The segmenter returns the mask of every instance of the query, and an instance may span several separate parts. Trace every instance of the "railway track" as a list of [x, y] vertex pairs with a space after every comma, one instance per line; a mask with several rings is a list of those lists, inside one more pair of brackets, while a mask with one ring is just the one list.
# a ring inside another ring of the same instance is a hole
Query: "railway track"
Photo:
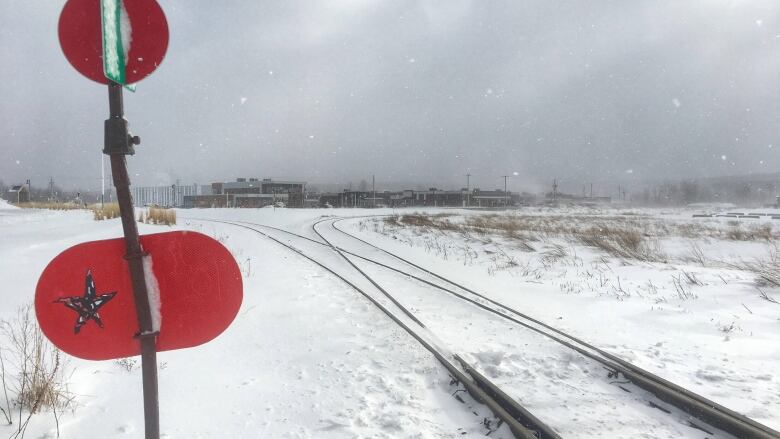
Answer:
[[[608, 377], [615, 378], [621, 376], [636, 387], [649, 393], [660, 401], [648, 401], [649, 405], [671, 414], [670, 408], [679, 410], [690, 415], [689, 425], [710, 434], [720, 431], [735, 437], [746, 438], [780, 438], [777, 432], [750, 419], [633, 365], [578, 338], [570, 335], [462, 285], [390, 252], [365, 241], [341, 229], [336, 224], [346, 218], [327, 218], [312, 225], [312, 230], [323, 242], [275, 227], [259, 224], [225, 221], [221, 222], [251, 229], [306, 257], [332, 273], [367, 297], [366, 293], [342, 276], [302, 253], [290, 245], [254, 228], [258, 227], [279, 232], [320, 245], [328, 246], [363, 276], [413, 322], [425, 329], [424, 324], [368, 274], [354, 263], [347, 255], [366, 263], [386, 269], [406, 278], [434, 288], [508, 321], [532, 331], [601, 364], [610, 371]], [[501, 409], [495, 414], [510, 425], [505, 416], [518, 420], [524, 431], [512, 426], [512, 430], [519, 438], [530, 433], [534, 437], [559, 437], [555, 431], [537, 419], [493, 383], [488, 380], [460, 356], [452, 354], [447, 358], [440, 352], [434, 354], [440, 362], [446, 359], [445, 367], [459, 380], [466, 378], [453, 372], [452, 368], [461, 373], [454, 364], [460, 364], [464, 372], [468, 374], [482, 393], [473, 394], [479, 400], [484, 400], [486, 394], [494, 403], [487, 404], [492, 410], [495, 405]], [[335, 232], [356, 243], [411, 268], [417, 274], [377, 260], [333, 244], [316, 227], [322, 223], [327, 223]], [[408, 325], [403, 325], [388, 309], [369, 297], [370, 300], [425, 345]], [[435, 349], [431, 344], [426, 349]]]
[[[447, 370], [454, 379], [461, 384], [476, 401], [486, 405], [501, 422], [505, 423], [517, 439], [562, 439], [557, 433], [503, 392], [487, 378], [480, 374], [467, 362], [457, 355], [445, 350], [423, 333], [413, 329], [409, 323], [395, 314], [386, 306], [366, 291], [333, 269], [294, 246], [255, 228], [262, 225], [249, 225], [238, 222], [201, 219], [196, 220], [229, 224], [251, 230], [265, 237], [308, 260], [336, 277], [363, 296], [403, 329], [433, 355]], [[393, 299], [391, 302], [403, 309], [408, 319], [424, 327], [412, 314]], [[312, 242], [317, 241], [298, 235], [297, 236]], [[281, 232], [282, 229], [273, 228]]]
[[[740, 438], [748, 438], [775, 439], [780, 438], [780, 433], [749, 418], [634, 365], [577, 337], [573, 336], [475, 291], [446, 277], [439, 275], [411, 261], [368, 242], [340, 228], [335, 224], [347, 218], [331, 220], [330, 226], [339, 233], [374, 250], [382, 253], [474, 297], [470, 298], [452, 289], [440, 288], [481, 308], [499, 315], [546, 336], [588, 357], [600, 362], [606, 367], [619, 374], [637, 386], [651, 393], [663, 401], [718, 429], [722, 430]], [[495, 306], [492, 310], [486, 304]]]

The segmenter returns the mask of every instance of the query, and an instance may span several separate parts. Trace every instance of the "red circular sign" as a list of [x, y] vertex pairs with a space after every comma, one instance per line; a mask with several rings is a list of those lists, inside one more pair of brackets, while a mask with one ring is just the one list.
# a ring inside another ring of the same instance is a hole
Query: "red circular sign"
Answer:
[[[100, 0], [68, 0], [63, 9], [59, 19], [58, 32], [60, 44], [67, 59], [75, 69], [88, 78], [106, 85], [108, 81], [103, 72]], [[130, 84], [138, 82], [153, 72], [162, 61], [166, 52], [169, 38], [167, 21], [161, 8], [155, 0], [133, 0], [124, 2], [124, 6], [127, 13], [132, 31], [126, 66], [126, 83]]]

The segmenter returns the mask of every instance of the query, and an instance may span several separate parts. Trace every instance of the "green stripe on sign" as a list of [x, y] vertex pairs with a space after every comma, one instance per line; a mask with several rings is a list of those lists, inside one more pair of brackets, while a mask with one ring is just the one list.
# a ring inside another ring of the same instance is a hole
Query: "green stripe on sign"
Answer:
[[102, 41], [103, 45], [103, 66], [104, 74], [110, 81], [125, 85], [126, 63], [122, 39], [121, 18], [122, 4], [122, 0], [101, 0]]

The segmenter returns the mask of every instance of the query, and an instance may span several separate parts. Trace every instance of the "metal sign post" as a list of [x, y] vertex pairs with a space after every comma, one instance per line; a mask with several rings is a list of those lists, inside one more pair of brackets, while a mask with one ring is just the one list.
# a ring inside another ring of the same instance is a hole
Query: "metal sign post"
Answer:
[[110, 116], [104, 123], [105, 137], [103, 153], [109, 156], [110, 160], [114, 186], [116, 190], [126, 247], [125, 259], [129, 268], [139, 328], [137, 335], [141, 347], [145, 432], [145, 439], [159, 439], [159, 410], [156, 342], [158, 334], [153, 325], [143, 261], [145, 254], [140, 243], [130, 191], [130, 181], [126, 163], [126, 155], [134, 155], [134, 145], [140, 144], [140, 138], [129, 133], [127, 123], [124, 117], [122, 85], [126, 85], [126, 56], [122, 34], [123, 30], [120, 17], [124, 6], [122, 0], [100, 0], [103, 51], [103, 71], [108, 81], [108, 89]]
[[[140, 139], [130, 134], [123, 107], [123, 87], [133, 90], [135, 84], [153, 72], [162, 62], [168, 43], [168, 28], [164, 13], [155, 0], [67, 0], [60, 15], [58, 34], [63, 53], [75, 69], [91, 80], [108, 85], [109, 117], [104, 124], [104, 154], [109, 156], [125, 239], [96, 241], [77, 245], [61, 253], [45, 269], [36, 288], [36, 315], [43, 332], [60, 349], [79, 358], [102, 360], [141, 355], [146, 439], [159, 439], [160, 433], [157, 366], [156, 351], [192, 347], [208, 342], [226, 329], [238, 313], [242, 299], [242, 281], [238, 265], [228, 250], [214, 239], [192, 232], [176, 232], [139, 236], [134, 214], [126, 156], [134, 154], [134, 146], [140, 144]], [[219, 291], [220, 301], [191, 301], [190, 295], [204, 297]], [[83, 296], [73, 294], [75, 285], [84, 285]], [[74, 327], [73, 311], [79, 313]], [[138, 328], [135, 338], [128, 337]], [[122, 254], [127, 266], [119, 261]], [[171, 323], [162, 327], [163, 319]]]
[[103, 153], [109, 155], [113, 177], [113, 183], [116, 190], [126, 247], [125, 258], [129, 267], [140, 331], [136, 336], [140, 340], [141, 348], [145, 426], [145, 439], [159, 439], [159, 416], [158, 383], [156, 355], [156, 338], [158, 333], [154, 331], [143, 264], [144, 253], [140, 243], [130, 191], [130, 183], [125, 156], [134, 154], [133, 145], [140, 144], [140, 138], [129, 134], [126, 121], [123, 116], [123, 94], [121, 85], [111, 81], [108, 86], [109, 98], [110, 118], [105, 121], [105, 143]]

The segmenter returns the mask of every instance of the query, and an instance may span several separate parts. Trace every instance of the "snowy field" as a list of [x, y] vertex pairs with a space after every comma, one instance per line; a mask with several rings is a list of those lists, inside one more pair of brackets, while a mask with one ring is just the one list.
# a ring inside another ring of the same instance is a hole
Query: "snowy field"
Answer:
[[[341, 228], [591, 342], [630, 361], [776, 429], [780, 429], [780, 378], [775, 370], [780, 362], [780, 304], [780, 291], [766, 280], [756, 283], [762, 269], [778, 261], [774, 244], [779, 230], [770, 219], [692, 218], [692, 211], [656, 210], [526, 209], [510, 213], [451, 210], [401, 211], [259, 209], [255, 210], [181, 210], [177, 227], [140, 225], [141, 234], [180, 229], [196, 230], [222, 241], [236, 257], [244, 275], [244, 302], [235, 323], [215, 341], [197, 348], [159, 354], [162, 432], [166, 438], [248, 437], [411, 437], [415, 438], [482, 437], [492, 429], [489, 413], [481, 406], [455, 399], [448, 374], [421, 346], [354, 291], [317, 266], [252, 231], [204, 219], [258, 222], [316, 238], [310, 226], [324, 215], [353, 216], [382, 213], [385, 217], [347, 219], [338, 223]], [[561, 429], [564, 437], [703, 437], [700, 432], [677, 425], [666, 426], [662, 411], [638, 409], [614, 386], [595, 384], [589, 378], [602, 373], [598, 366], [554, 352], [474, 310], [378, 271], [370, 273], [415, 310], [444, 344], [476, 363], [486, 375], [511, 389], [517, 399]], [[119, 220], [93, 221], [91, 213], [23, 210], [0, 204], [0, 318], [11, 322], [20, 308], [32, 302], [37, 279], [46, 264], [61, 251], [80, 242], [121, 236]], [[139, 437], [143, 431], [139, 366], [131, 362], [91, 362], [69, 358], [65, 366], [68, 389], [75, 403], [58, 417], [61, 438]], [[279, 238], [348, 273], [336, 254], [276, 232]], [[26, 437], [55, 437], [57, 428], [51, 412], [34, 415]], [[543, 394], [538, 389], [560, 381], [562, 401]], [[16, 426], [0, 426], [0, 434], [11, 435]], [[510, 437], [505, 427], [489, 437]], [[355, 245], [342, 238], [338, 245]]]
[[[408, 214], [408, 225], [402, 219], [349, 221], [352, 231], [380, 246], [472, 286], [498, 300], [599, 345], [637, 365], [773, 427], [780, 428], [780, 380], [774, 371], [780, 363], [780, 308], [778, 287], [760, 278], [764, 270], [778, 269], [777, 228], [771, 219], [692, 218], [692, 211], [629, 210], [625, 211], [526, 209], [484, 221], [485, 213], [442, 213], [440, 217]], [[593, 239], [591, 228], [604, 247], [618, 246], [610, 236], [618, 229], [638, 230], [641, 237], [633, 255], [620, 255], [623, 246], [611, 252], [583, 243]], [[494, 374], [515, 373], [512, 363], [497, 362]], [[429, 218], [432, 224], [418, 223], [418, 218]]]
[[[692, 218], [692, 211], [527, 209], [507, 214], [486, 214], [482, 212], [440, 212], [438, 216], [405, 212], [391, 219], [348, 220], [348, 229], [371, 242], [480, 290], [493, 298], [583, 338], [669, 380], [777, 429], [780, 425], [780, 380], [775, 371], [780, 363], [780, 309], [778, 288], [759, 277], [778, 268], [777, 227], [771, 219]], [[501, 352], [489, 374], [494, 377], [522, 373], [509, 354]], [[619, 231], [638, 231], [639, 239], [630, 243], [621, 247]], [[473, 355], [496, 355], [488, 350]]]

